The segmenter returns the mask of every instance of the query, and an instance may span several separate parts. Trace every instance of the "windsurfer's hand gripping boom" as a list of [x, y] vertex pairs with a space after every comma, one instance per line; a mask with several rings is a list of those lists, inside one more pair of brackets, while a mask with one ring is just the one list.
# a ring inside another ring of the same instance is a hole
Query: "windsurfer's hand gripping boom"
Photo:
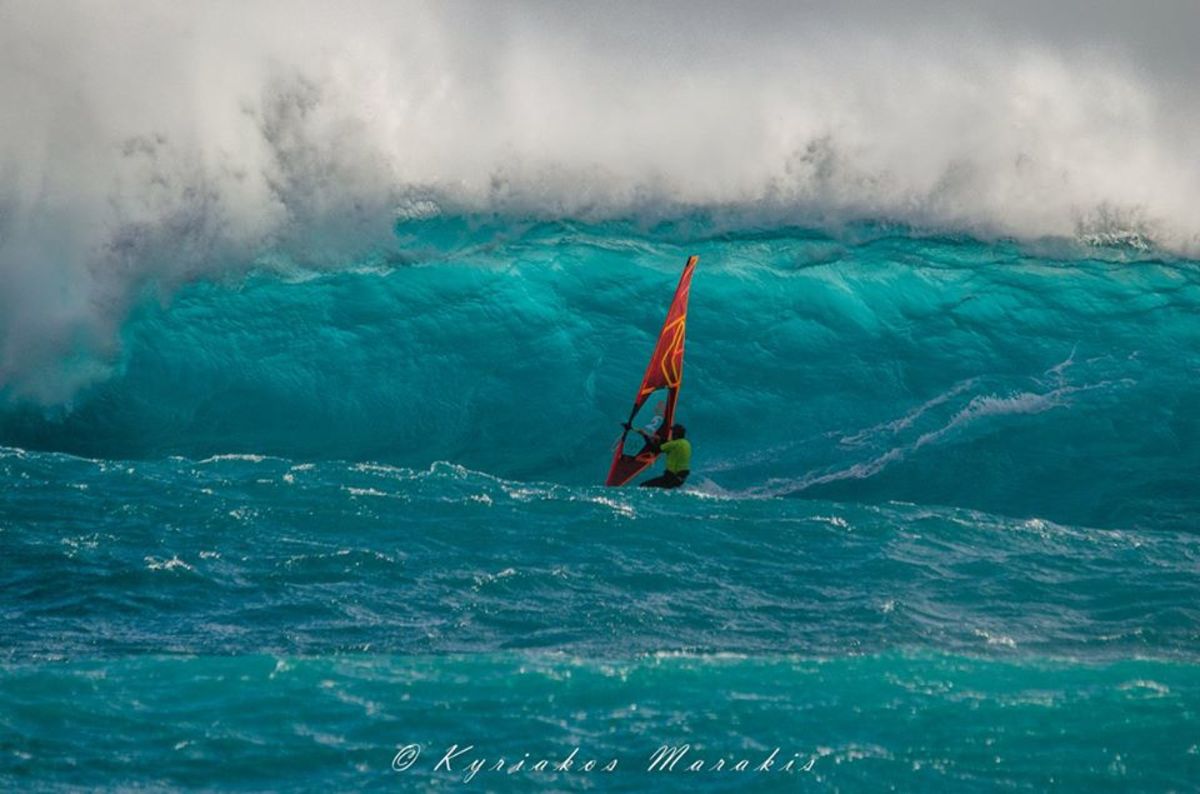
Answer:
[[647, 443], [656, 448], [662, 440], [658, 432], [651, 433], [642, 428], [634, 428], [630, 422], [624, 422], [621, 426], [627, 431], [635, 431], [645, 439]]

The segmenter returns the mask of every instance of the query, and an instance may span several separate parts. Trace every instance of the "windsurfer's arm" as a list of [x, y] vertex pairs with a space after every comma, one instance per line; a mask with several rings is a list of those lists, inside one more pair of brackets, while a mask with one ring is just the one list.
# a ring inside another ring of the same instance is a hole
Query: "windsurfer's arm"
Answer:
[[622, 427], [627, 431], [633, 430], [636, 432], [648, 441], [653, 437], [642, 428], [634, 428], [630, 422], [623, 422]]
[[642, 436], [645, 440], [647, 445], [650, 450], [657, 454], [661, 451], [664, 440], [658, 433], [650, 434], [643, 431], [639, 431]]
[[652, 434], [647, 432], [641, 428], [634, 428], [630, 422], [626, 422], [621, 425], [627, 432], [631, 430], [635, 431], [644, 438], [648, 445], [657, 451], [661, 440], [657, 434]]

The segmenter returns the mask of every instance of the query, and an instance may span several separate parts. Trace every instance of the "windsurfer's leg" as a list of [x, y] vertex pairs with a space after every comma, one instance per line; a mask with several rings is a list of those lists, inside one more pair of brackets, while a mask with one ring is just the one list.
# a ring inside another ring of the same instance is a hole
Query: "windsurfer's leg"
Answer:
[[641, 483], [641, 487], [652, 487], [668, 489], [676, 488], [682, 485], [690, 472], [686, 471], [677, 473], [669, 471], [660, 476]]
[[669, 482], [662, 487], [672, 489], [680, 487], [684, 482], [687, 476], [687, 471], [683, 472], [668, 472], [663, 476], [669, 478]]
[[674, 479], [670, 473], [669, 472], [641, 483], [639, 487], [662, 488], [669, 488], [674, 487]]

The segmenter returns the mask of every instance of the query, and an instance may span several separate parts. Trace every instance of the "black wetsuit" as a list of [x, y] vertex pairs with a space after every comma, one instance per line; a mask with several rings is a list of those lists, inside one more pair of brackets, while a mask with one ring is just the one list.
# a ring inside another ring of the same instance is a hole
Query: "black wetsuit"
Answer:
[[676, 488], [684, 484], [689, 474], [689, 470], [682, 470], [677, 472], [666, 471], [660, 476], [641, 483], [640, 487], [662, 488], [669, 489]]

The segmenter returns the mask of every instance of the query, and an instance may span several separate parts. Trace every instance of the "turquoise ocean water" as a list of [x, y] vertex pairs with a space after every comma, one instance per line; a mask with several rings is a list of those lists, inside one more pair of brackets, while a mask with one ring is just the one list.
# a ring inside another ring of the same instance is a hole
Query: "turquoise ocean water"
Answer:
[[[990, 242], [890, 226], [729, 228], [702, 216], [660, 223], [544, 221], [454, 215], [398, 224], [394, 251], [318, 269], [280, 262], [190, 282], [169, 295], [149, 287], [124, 320], [108, 372], [56, 407], [10, 398], [0, 410], [0, 784], [6, 789], [451, 790], [1190, 791], [1200, 779], [1200, 495], [1200, 264], [1138, 245]], [[696, 449], [688, 488], [666, 494], [602, 488], [610, 453], [686, 255], [701, 255], [693, 286], [680, 414]], [[686, 749], [674, 769], [647, 770], [662, 745]]]

